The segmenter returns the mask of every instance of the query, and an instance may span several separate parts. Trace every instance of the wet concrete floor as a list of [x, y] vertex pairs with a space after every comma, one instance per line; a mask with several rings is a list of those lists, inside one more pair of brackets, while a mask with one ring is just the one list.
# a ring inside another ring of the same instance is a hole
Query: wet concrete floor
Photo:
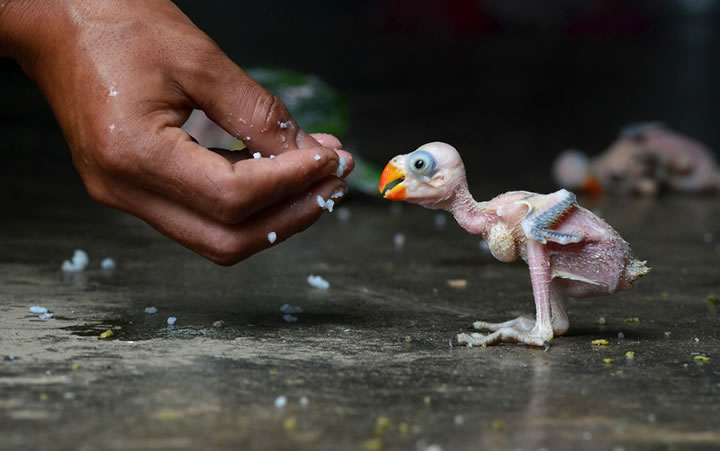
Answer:
[[[15, 180], [4, 193], [6, 218], [0, 225], [0, 449], [138, 449], [461, 450], [469, 449], [532, 450], [711, 449], [720, 447], [720, 309], [711, 296], [720, 296], [720, 213], [716, 198], [665, 198], [655, 202], [636, 199], [583, 200], [615, 226], [654, 270], [630, 291], [606, 298], [568, 301], [571, 329], [567, 336], [555, 339], [549, 352], [511, 343], [486, 349], [451, 346], [451, 338], [479, 319], [499, 321], [534, 312], [528, 273], [523, 263], [501, 264], [481, 249], [478, 238], [465, 233], [450, 218], [444, 226], [434, 212], [354, 195], [344, 203], [352, 218], [344, 223], [336, 210], [303, 234], [231, 268], [218, 267], [177, 246], [137, 219], [92, 203], [77, 185], [49, 190]], [[87, 272], [63, 275], [60, 265], [78, 247], [91, 256]], [[320, 275], [332, 284], [327, 291], [311, 288], [305, 280], [310, 273]], [[302, 307], [295, 323], [285, 322], [280, 307], [285, 303]], [[47, 307], [55, 317], [43, 321], [27, 311], [33, 304]], [[108, 256], [118, 262], [115, 271], [100, 270], [99, 261]], [[466, 288], [450, 288], [447, 280], [466, 279]], [[404, 248], [393, 245], [397, 233], [405, 234]], [[99, 334], [112, 329], [113, 339], [99, 340]], [[608, 346], [592, 346], [595, 339], [607, 339]], [[178, 317], [173, 328], [166, 325], [168, 316]], [[159, 309], [154, 315], [143, 312], [150, 305]]]

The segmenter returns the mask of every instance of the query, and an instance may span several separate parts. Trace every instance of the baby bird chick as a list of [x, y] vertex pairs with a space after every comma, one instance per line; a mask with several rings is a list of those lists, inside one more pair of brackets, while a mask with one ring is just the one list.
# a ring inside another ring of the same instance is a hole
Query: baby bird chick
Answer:
[[502, 262], [510, 262], [520, 257], [528, 264], [536, 309], [536, 320], [520, 317], [503, 323], [474, 322], [475, 329], [490, 330], [490, 334], [458, 334], [458, 343], [475, 346], [490, 345], [502, 342], [519, 342], [534, 346], [546, 346], [553, 338], [567, 332], [570, 324], [563, 305], [564, 296], [581, 297], [607, 295], [631, 288], [633, 281], [650, 271], [645, 262], [634, 259], [629, 246], [612, 227], [590, 211], [578, 205], [574, 194], [564, 189], [545, 195], [524, 191], [507, 192], [485, 202], [476, 202], [469, 191], [463, 162], [455, 148], [445, 143], [435, 142], [426, 144], [409, 154], [394, 157], [383, 170], [379, 187], [385, 198], [395, 201], [404, 201], [432, 209], [441, 209], [452, 213], [459, 225], [472, 234], [480, 234], [487, 242], [493, 256]]

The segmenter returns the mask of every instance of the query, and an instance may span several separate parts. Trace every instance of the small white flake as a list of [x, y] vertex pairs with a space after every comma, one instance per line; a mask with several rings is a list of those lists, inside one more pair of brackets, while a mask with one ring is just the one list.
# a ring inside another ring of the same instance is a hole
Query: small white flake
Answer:
[[332, 199], [338, 199], [343, 197], [344, 193], [342, 190], [339, 190], [335, 192], [329, 197]]
[[282, 122], [278, 121], [278, 124], [281, 129], [286, 129], [293, 123], [291, 122], [293, 121], [289, 120], [285, 122]]
[[339, 163], [338, 167], [336, 171], [336, 176], [341, 177], [345, 172], [347, 168], [347, 164], [345, 159], [344, 157], [340, 157], [339, 159]]
[[251, 141], [252, 138], [250, 136], [246, 136], [243, 141]]
[[270, 232], [267, 236], [267, 238], [270, 243], [274, 243], [276, 241], [277, 237], [277, 236], [276, 232]]
[[247, 120], [243, 119], [245, 118], [239, 117], [238, 120], [240, 122], [243, 124], [247, 124]]
[[157, 313], [158, 309], [157, 308], [153, 306], [149, 306], [144, 309], [144, 312], [147, 314], [153, 314]]
[[118, 93], [115, 89], [114, 86], [111, 86], [109, 89], [109, 96], [111, 97], [115, 97], [119, 94]]
[[461, 415], [456, 415], [454, 418], [454, 423], [459, 426], [464, 424], [464, 417]]
[[38, 316], [38, 318], [44, 320], [49, 319], [53, 317], [53, 314], [51, 313], [43, 313]]
[[89, 260], [87, 254], [82, 250], [75, 250], [74, 254], [71, 261], [67, 260], [64, 261], [61, 268], [65, 272], [77, 272], [84, 271], [88, 264]]
[[287, 398], [284, 396], [279, 396], [276, 398], [274, 403], [276, 408], [285, 408], [287, 404]]
[[313, 275], [309, 275], [307, 279], [308, 284], [315, 288], [321, 289], [325, 290], [329, 288], [330, 286], [329, 282], [320, 276]]
[[72, 392], [66, 392], [63, 394], [63, 398], [66, 400], [71, 400], [75, 399], [75, 394]]
[[31, 313], [38, 314], [43, 314], [48, 312], [48, 309], [44, 307], [38, 306], [32, 306], [29, 308], [29, 312]]
[[288, 323], [293, 323], [297, 322], [298, 318], [294, 316], [289, 314], [284, 314], [283, 317], [284, 321]]
[[177, 318], [175, 317], [168, 317], [167, 320], [167, 324], [170, 325], [174, 325], [176, 322]]
[[285, 304], [280, 307], [280, 311], [283, 313], [290, 314], [294, 314], [301, 313], [304, 311], [301, 307], [288, 304]]
[[275, 157], [274, 153], [273, 155], [272, 153], [269, 157], [270, 159], [274, 159]]
[[225, 324], [223, 320], [217, 320], [212, 323], [212, 327], [217, 328], [223, 328]]
[[286, 141], [286, 137], [285, 135], [281, 135], [280, 140], [283, 143], [287, 142]]
[[320, 155], [316, 153], [313, 158], [317, 161], [318, 161], [322, 158], [321, 157]]
[[299, 401], [300, 405], [304, 408], [308, 406], [309, 404], [309, 400], [307, 396], [302, 396]]
[[325, 200], [321, 197], [323, 196], [317, 195], [316, 200], [317, 203], [319, 207], [324, 208], [325, 206]]
[[332, 213], [335, 202], [331, 199], [325, 200], [319, 195], [317, 195], [316, 200], [317, 204], [323, 209], [325, 209]]
[[604, 316], [600, 316], [602, 317], [599, 317], [598, 321], [597, 321], [599, 325], [603, 326], [607, 324], [607, 322]]
[[113, 259], [108, 257], [108, 258], [103, 259], [101, 263], [101, 269], [106, 270], [111, 270], [116, 268], [116, 264], [114, 260]]
[[114, 123], [112, 123], [111, 125], [110, 123], [109, 129], [110, 131], [114, 131], [116, 127]]
[[252, 153], [254, 154], [252, 155], [254, 159], [258, 159], [262, 158], [262, 156], [260, 152], [254, 152], [256, 153]]
[[401, 233], [396, 233], [398, 234], [395, 234], [393, 239], [395, 247], [395, 248], [399, 250], [403, 248], [405, 244], [406, 240], [405, 235]]

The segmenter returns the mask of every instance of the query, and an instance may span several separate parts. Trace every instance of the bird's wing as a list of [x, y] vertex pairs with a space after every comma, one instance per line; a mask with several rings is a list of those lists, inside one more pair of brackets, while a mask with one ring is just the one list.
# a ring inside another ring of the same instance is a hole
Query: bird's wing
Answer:
[[552, 241], [563, 245], [567, 244], [580, 242], [584, 237], [583, 232], [570, 233], [555, 231], [551, 227], [556, 223], [571, 209], [576, 205], [576, 196], [572, 192], [562, 189], [553, 193], [546, 195], [541, 195], [537, 194], [529, 196], [519, 202], [528, 206], [528, 211], [522, 222], [522, 227], [525, 234], [528, 239], [533, 239], [543, 244]]

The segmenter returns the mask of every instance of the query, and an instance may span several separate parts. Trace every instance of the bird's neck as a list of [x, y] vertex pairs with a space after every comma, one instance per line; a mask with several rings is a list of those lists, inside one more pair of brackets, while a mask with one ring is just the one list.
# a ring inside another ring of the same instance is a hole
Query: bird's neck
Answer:
[[486, 206], [487, 202], [477, 202], [470, 193], [466, 181], [458, 189], [449, 210], [453, 215], [460, 226], [470, 233], [486, 235], [492, 224], [493, 215], [487, 210]]

